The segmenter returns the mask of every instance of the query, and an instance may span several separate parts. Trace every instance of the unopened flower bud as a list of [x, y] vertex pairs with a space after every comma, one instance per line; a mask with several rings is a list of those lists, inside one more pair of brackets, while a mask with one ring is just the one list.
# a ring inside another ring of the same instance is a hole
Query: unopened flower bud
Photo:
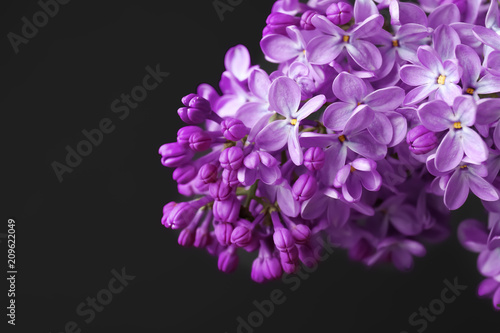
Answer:
[[206, 228], [201, 227], [196, 229], [195, 236], [194, 244], [193, 245], [198, 248], [203, 248], [207, 245], [209, 240], [209, 236], [207, 228]]
[[435, 148], [438, 144], [438, 140], [437, 135], [433, 132], [429, 130], [423, 125], [419, 125], [408, 131], [406, 140], [409, 147], [410, 151], [417, 155], [424, 154], [428, 153]]
[[244, 247], [250, 244], [250, 243], [252, 239], [252, 231], [246, 227], [244, 226], [237, 226], [233, 231], [231, 235], [231, 243], [235, 244], [238, 247]]
[[222, 173], [222, 177], [223, 181], [231, 187], [234, 187], [238, 185], [239, 183], [239, 181], [237, 177], [238, 173], [238, 171], [236, 170], [232, 170], [224, 169]]
[[204, 151], [210, 148], [210, 147], [213, 142], [213, 138], [206, 132], [202, 131], [194, 133], [190, 136], [189, 141], [189, 146], [193, 151], [200, 152]]
[[276, 12], [272, 12], [266, 20], [267, 27], [266, 34], [279, 34], [286, 35], [286, 27], [292, 25], [296, 25], [299, 23], [298, 18], [284, 13]]
[[262, 265], [263, 261], [262, 258], [258, 257], [252, 262], [251, 276], [252, 280], [258, 283], [262, 283], [264, 282], [266, 278], [265, 278], [263, 269]]
[[182, 99], [182, 101], [185, 106], [178, 109], [178, 113], [180, 117], [185, 123], [190, 124], [198, 124], [203, 122], [209, 117], [212, 112], [211, 107], [209, 101], [202, 97], [198, 95], [194, 94], [189, 94]]
[[194, 208], [187, 202], [181, 202], [175, 206], [172, 210], [169, 215], [168, 222], [166, 223], [170, 223], [172, 229], [182, 229], [186, 227], [192, 221], [194, 217], [196, 212]]
[[189, 139], [193, 134], [204, 131], [203, 130], [203, 129], [197, 126], [185, 126], [181, 128], [180, 128], [177, 133], [177, 142], [181, 145], [187, 147], [189, 144]]
[[288, 229], [281, 227], [277, 227], [274, 232], [273, 237], [274, 243], [276, 247], [279, 251], [285, 251], [294, 247], [295, 245], [295, 241], [292, 235]]
[[196, 167], [192, 165], [184, 165], [186, 166], [179, 167], [174, 170], [173, 175], [173, 179], [178, 183], [183, 185], [188, 183], [194, 179], [196, 177], [197, 173]]
[[178, 240], [179, 245], [186, 247], [189, 247], [193, 245], [194, 241], [194, 236], [192, 230], [189, 228], [184, 228], [179, 235]]
[[243, 152], [241, 148], [234, 146], [223, 150], [219, 158], [221, 165], [224, 169], [234, 170], [238, 170], [242, 165], [244, 156], [243, 157]]
[[163, 207], [163, 216], [161, 222], [165, 227], [169, 228], [171, 225], [168, 219], [171, 211], [177, 204], [177, 203], [173, 201], [168, 203]]
[[214, 228], [216, 237], [220, 244], [226, 246], [231, 244], [231, 235], [234, 229], [232, 224], [230, 223], [223, 223], [225, 222], [217, 224]]
[[221, 130], [224, 137], [228, 140], [232, 141], [236, 141], [241, 140], [244, 136], [248, 134], [248, 129], [241, 120], [233, 118], [225, 118], [221, 123]]
[[233, 272], [237, 267], [239, 259], [235, 250], [234, 247], [230, 246], [227, 250], [224, 251], [219, 254], [218, 263], [218, 269], [224, 272], [227, 273]]
[[313, 17], [318, 13], [312, 10], [306, 10], [302, 15], [300, 19], [300, 27], [305, 30], [314, 30], [315, 28], [311, 21], [312, 17]]
[[167, 167], [177, 167], [189, 161], [194, 155], [192, 151], [186, 149], [176, 142], [169, 143], [162, 145], [159, 149], [159, 154], [162, 156], [161, 161], [162, 164]]
[[269, 280], [275, 280], [279, 279], [282, 275], [282, 268], [280, 262], [278, 258], [274, 256], [267, 256], [263, 258], [263, 260], [262, 267], [265, 278]]
[[315, 177], [308, 173], [301, 175], [293, 185], [292, 192], [294, 199], [301, 202], [310, 199], [315, 193], [317, 189], [317, 182]]
[[229, 198], [233, 191], [231, 187], [227, 184], [222, 181], [223, 180], [218, 180], [218, 181], [209, 185], [209, 191], [211, 196], [216, 200], [223, 201], [229, 199]]
[[311, 236], [311, 229], [307, 226], [303, 224], [297, 224], [291, 228], [291, 232], [294, 239], [297, 244], [303, 244], [309, 241], [309, 240]]
[[217, 221], [231, 223], [236, 221], [239, 215], [241, 204], [239, 200], [234, 196], [229, 199], [224, 201], [220, 201], [216, 200], [213, 205], [213, 209], [214, 217]]
[[324, 150], [318, 147], [309, 147], [304, 154], [304, 165], [308, 170], [312, 171], [316, 171], [322, 168], [324, 164], [325, 160], [325, 155]]
[[200, 169], [198, 173], [200, 180], [206, 184], [212, 183], [216, 181], [217, 179], [217, 167], [210, 163], [208, 163], [203, 165]]
[[326, 13], [327, 18], [333, 23], [337, 25], [343, 25], [349, 22], [352, 17], [353, 7], [349, 4], [345, 2], [339, 2], [337, 3], [333, 3], [327, 8]]

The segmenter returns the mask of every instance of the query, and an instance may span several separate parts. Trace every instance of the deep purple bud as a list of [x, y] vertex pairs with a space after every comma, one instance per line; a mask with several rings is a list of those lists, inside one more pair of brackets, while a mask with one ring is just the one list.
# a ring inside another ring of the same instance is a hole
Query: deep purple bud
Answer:
[[251, 276], [252, 280], [258, 283], [263, 283], [266, 279], [264, 275], [263, 266], [262, 267], [263, 262], [262, 258], [258, 257], [252, 262]]
[[295, 241], [292, 235], [288, 229], [281, 227], [277, 227], [274, 232], [273, 237], [274, 243], [276, 247], [279, 251], [285, 251], [294, 247], [295, 247]]
[[282, 268], [280, 262], [278, 258], [274, 256], [267, 256], [263, 258], [263, 260], [262, 267], [265, 278], [269, 280], [275, 280], [279, 279], [282, 275]]
[[236, 252], [234, 247], [230, 246], [227, 250], [224, 251], [219, 254], [218, 263], [218, 269], [224, 272], [227, 273], [233, 272], [237, 267], [239, 259]]
[[322, 148], [316, 147], [309, 147], [304, 154], [304, 165], [308, 170], [312, 171], [316, 171], [322, 168], [324, 164], [325, 160], [325, 154]]
[[291, 228], [291, 233], [297, 244], [303, 244], [309, 241], [309, 240], [311, 236], [311, 231], [309, 227], [303, 224], [297, 224]]
[[187, 150], [176, 142], [169, 143], [162, 145], [159, 149], [159, 154], [162, 156], [161, 161], [162, 164], [167, 167], [177, 167], [189, 161], [194, 155], [192, 151]]
[[210, 147], [213, 142], [213, 138], [207, 132], [201, 131], [191, 135], [189, 139], [189, 146], [193, 151], [200, 152], [204, 151], [210, 148]]
[[239, 181], [237, 177], [238, 173], [238, 171], [236, 170], [232, 170], [224, 169], [222, 173], [222, 178], [225, 183], [232, 187], [234, 187], [238, 185], [239, 183]]
[[190, 94], [182, 98], [182, 102], [185, 106], [178, 109], [178, 113], [180, 117], [185, 123], [190, 124], [197, 124], [201, 123], [207, 119], [210, 115], [212, 111], [211, 109], [210, 102], [204, 98], [198, 95], [194, 94]]
[[211, 196], [216, 200], [223, 201], [229, 199], [229, 198], [233, 191], [231, 187], [227, 184], [222, 181], [223, 180], [218, 180], [218, 181], [209, 185], [209, 191]]
[[241, 140], [244, 136], [248, 134], [248, 129], [239, 119], [231, 118], [225, 118], [221, 123], [221, 130], [224, 137], [228, 140], [232, 141], [236, 141]]
[[180, 128], [177, 133], [177, 142], [182, 145], [186, 147], [189, 145], [189, 139], [193, 134], [204, 131], [203, 130], [203, 129], [197, 126], [187, 126]]
[[296, 262], [298, 258], [299, 254], [298, 251], [297, 246], [294, 246], [284, 251], [280, 251], [280, 258], [282, 263], [286, 263], [291, 264]]
[[203, 248], [207, 245], [209, 240], [209, 236], [207, 228], [206, 228], [201, 227], [196, 229], [194, 244], [195, 247], [199, 248]]
[[424, 154], [429, 152], [435, 148], [438, 144], [438, 140], [437, 135], [433, 132], [429, 130], [423, 125], [419, 125], [408, 131], [406, 141], [409, 146], [410, 151], [417, 155]]
[[234, 195], [229, 199], [224, 201], [220, 201], [216, 200], [213, 205], [213, 210], [214, 216], [217, 221], [230, 223], [235, 222], [238, 218], [241, 206], [240, 202]]
[[181, 202], [174, 207], [171, 211], [169, 215], [168, 221], [171, 225], [171, 229], [182, 229], [186, 227], [193, 219], [195, 215], [196, 211], [188, 202]]
[[196, 167], [192, 165], [184, 165], [186, 166], [179, 167], [174, 170], [173, 175], [173, 179], [178, 183], [182, 185], [187, 183], [191, 181], [196, 177], [197, 173]]
[[225, 223], [224, 222], [217, 224], [214, 228], [216, 237], [220, 244], [226, 246], [231, 244], [231, 235], [234, 229], [232, 224], [230, 223]]
[[194, 236], [192, 230], [189, 228], [184, 228], [179, 235], [178, 240], [179, 245], [186, 247], [189, 247], [193, 245], [194, 241]]
[[337, 25], [343, 25], [347, 23], [351, 20], [352, 16], [353, 8], [350, 4], [343, 2], [337, 2], [339, 3], [334, 3], [329, 6], [326, 11], [326, 15], [329, 20], [333, 23]]
[[286, 35], [286, 27], [292, 25], [298, 24], [298, 18], [284, 13], [276, 12], [272, 12], [266, 20], [267, 27], [268, 29], [266, 30], [267, 34], [273, 33], [274, 34], [279, 34]]
[[207, 163], [202, 166], [199, 171], [199, 176], [200, 180], [206, 184], [212, 183], [216, 181], [217, 179], [217, 167], [211, 163]]
[[298, 249], [299, 257], [300, 261], [304, 263], [307, 267], [312, 268], [316, 265], [318, 261], [317, 260], [314, 255], [312, 248], [308, 245], [302, 245], [298, 247]]
[[173, 201], [168, 203], [163, 207], [163, 216], [161, 222], [165, 227], [169, 228], [171, 225], [168, 220], [170, 213], [172, 210], [177, 204], [177, 203]]
[[317, 14], [317, 12], [312, 10], [306, 10], [302, 15], [300, 19], [300, 27], [305, 30], [314, 30], [315, 28], [311, 21], [312, 17]]
[[315, 177], [308, 173], [301, 175], [293, 185], [292, 192], [294, 199], [300, 202], [310, 199], [316, 192], [317, 188], [317, 182]]
[[234, 170], [238, 170], [242, 165], [243, 161], [243, 152], [241, 148], [234, 146], [223, 150], [219, 158], [221, 165], [224, 169]]
[[365, 259], [371, 255], [375, 252], [375, 248], [366, 240], [362, 237], [357, 243], [353, 244], [349, 250], [349, 258], [352, 260], [357, 261], [361, 261]]
[[252, 239], [252, 231], [246, 227], [244, 226], [237, 226], [233, 231], [231, 235], [231, 243], [235, 244], [238, 247], [244, 247], [250, 244], [250, 243]]
[[283, 262], [282, 260], [281, 264], [283, 268], [283, 272], [284, 271], [289, 274], [294, 274], [297, 270], [298, 269], [298, 265], [295, 263], [291, 263]]

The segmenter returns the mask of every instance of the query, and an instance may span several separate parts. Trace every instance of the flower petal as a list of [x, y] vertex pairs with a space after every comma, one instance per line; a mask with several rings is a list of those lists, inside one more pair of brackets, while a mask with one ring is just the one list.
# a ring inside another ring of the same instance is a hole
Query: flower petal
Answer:
[[439, 132], [448, 129], [452, 123], [452, 119], [454, 116], [450, 107], [445, 102], [438, 100], [428, 102], [420, 106], [417, 112], [420, 120], [425, 127], [430, 130], [435, 132]]
[[342, 50], [344, 46], [339, 42], [341, 41], [340, 37], [335, 37], [324, 35], [313, 38], [307, 45], [306, 50], [306, 56], [307, 60], [312, 64], [323, 65], [331, 62], [339, 55]]
[[475, 175], [471, 173], [469, 176], [469, 186], [472, 192], [478, 197], [483, 200], [488, 201], [495, 201], [499, 199], [497, 191], [492, 185], [483, 178], [479, 176]]
[[298, 56], [302, 51], [296, 43], [289, 38], [279, 34], [271, 34], [266, 36], [261, 40], [260, 44], [262, 51], [265, 55], [268, 60], [272, 62], [279, 63], [287, 61], [294, 58]]
[[471, 129], [472, 128], [464, 127], [461, 131], [456, 131], [459, 133], [465, 155], [470, 158], [473, 162], [480, 163], [486, 161], [489, 153], [488, 148], [478, 133]]
[[480, 252], [484, 250], [486, 246], [488, 234], [487, 234], [485, 225], [479, 221], [474, 219], [467, 219], [460, 223], [457, 232], [458, 238], [461, 245], [468, 250], [476, 253]]
[[468, 181], [468, 177], [466, 176], [464, 171], [460, 169], [454, 172], [449, 181], [446, 187], [444, 197], [444, 202], [447, 207], [451, 210], [455, 210], [462, 206], [466, 200], [468, 196], [469, 190]]
[[438, 170], [442, 172], [445, 172], [453, 169], [459, 165], [463, 158], [464, 153], [462, 143], [460, 138], [454, 130], [450, 130], [443, 139], [436, 152], [435, 165]]
[[279, 77], [275, 79], [270, 88], [269, 95], [269, 102], [272, 110], [275, 111], [288, 118], [297, 111], [300, 103], [301, 97], [301, 93], [300, 88], [297, 83], [293, 80], [287, 77]]
[[287, 120], [277, 120], [270, 123], [263, 128], [257, 135], [255, 139], [257, 146], [265, 150], [270, 151], [275, 151], [280, 149], [284, 147], [288, 140], [289, 133], [292, 128], [289, 124]]
[[381, 89], [377, 90], [371, 93], [364, 98], [363, 103], [367, 104], [370, 108], [376, 111], [392, 111], [399, 107], [403, 101], [405, 96], [405, 93], [403, 89], [399, 87], [388, 87]]
[[346, 49], [349, 54], [356, 63], [361, 67], [366, 70], [370, 71], [374, 71], [380, 68], [382, 64], [382, 58], [381, 54], [379, 50], [376, 46], [369, 42], [362, 40], [353, 40], [350, 44], [346, 44]]
[[338, 99], [344, 102], [355, 104], [361, 102], [366, 95], [367, 91], [366, 86], [362, 79], [359, 78], [352, 74], [345, 72], [341, 72], [335, 79], [332, 86], [333, 92]]

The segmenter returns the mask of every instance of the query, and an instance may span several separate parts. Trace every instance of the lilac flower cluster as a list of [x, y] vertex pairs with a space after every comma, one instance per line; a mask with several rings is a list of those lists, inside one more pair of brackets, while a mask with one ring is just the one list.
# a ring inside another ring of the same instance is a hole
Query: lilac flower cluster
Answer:
[[495, 308], [500, 308], [500, 159], [500, 26], [498, 1], [420, 0], [420, 5], [396, 0], [359, 0], [349, 3], [336, 0], [309, 0], [307, 4], [294, 0], [277, 0], [266, 22], [260, 46], [267, 60], [279, 66], [269, 75], [258, 66], [252, 66], [248, 50], [242, 44], [231, 48], [225, 56], [225, 70], [219, 83], [220, 93], [209, 84], [201, 84], [195, 92], [184, 97], [177, 114], [188, 125], [178, 130], [176, 142], [163, 145], [159, 149], [162, 165], [175, 168], [173, 174], [180, 194], [194, 199], [180, 203], [170, 202], [163, 209], [162, 225], [181, 230], [178, 244], [203, 248], [217, 257], [219, 270], [230, 272], [237, 268], [239, 251], [256, 252], [250, 277], [257, 282], [278, 279], [282, 274], [295, 272], [300, 264], [313, 265], [322, 255], [315, 250], [323, 235], [336, 246], [347, 250], [350, 258], [369, 266], [388, 261], [401, 270], [411, 270], [415, 257], [425, 256], [424, 243], [443, 241], [450, 233], [449, 212], [462, 206], [471, 192], [481, 199], [490, 216], [488, 227], [476, 221], [464, 221], [459, 230], [459, 238], [466, 248], [480, 253], [478, 261], [479, 271], [488, 278], [479, 287], [479, 295], [492, 296]]

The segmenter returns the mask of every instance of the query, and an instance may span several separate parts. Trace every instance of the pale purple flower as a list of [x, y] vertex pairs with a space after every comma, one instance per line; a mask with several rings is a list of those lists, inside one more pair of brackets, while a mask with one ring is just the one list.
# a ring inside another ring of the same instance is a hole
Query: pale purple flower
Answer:
[[298, 85], [291, 79], [284, 77], [278, 77], [272, 84], [270, 88], [269, 97], [271, 109], [285, 117], [285, 120], [276, 120], [270, 123], [260, 131], [256, 138], [256, 142], [257, 146], [268, 151], [276, 151], [282, 149], [288, 142], [288, 150], [291, 159], [297, 166], [303, 163], [303, 153], [298, 140], [299, 132], [299, 125], [301, 121], [320, 108], [325, 102], [325, 95], [318, 95], [309, 100], [299, 110], [301, 93]]
[[361, 197], [363, 188], [369, 191], [377, 191], [380, 189], [382, 181], [380, 174], [376, 170], [377, 164], [372, 160], [364, 158], [359, 158], [347, 164], [338, 171], [333, 183], [334, 187], [341, 188], [344, 199], [349, 202], [359, 201]]

